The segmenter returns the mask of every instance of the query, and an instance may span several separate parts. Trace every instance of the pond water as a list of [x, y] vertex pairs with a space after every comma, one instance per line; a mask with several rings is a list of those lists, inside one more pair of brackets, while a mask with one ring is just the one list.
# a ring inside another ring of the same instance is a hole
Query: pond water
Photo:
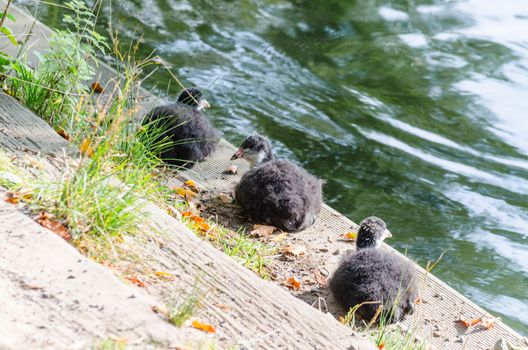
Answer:
[[[197, 85], [207, 90], [207, 98], [215, 106], [209, 111], [213, 122], [236, 145], [248, 134], [257, 131], [270, 137], [279, 156], [294, 160], [327, 181], [324, 189], [326, 202], [356, 222], [369, 215], [381, 216], [395, 235], [388, 243], [423, 264], [445, 253], [434, 274], [478, 304], [497, 315], [519, 332], [528, 335], [528, 2], [516, 0], [420, 1], [330, 0], [141, 0], [123, 1], [103, 1], [100, 30], [104, 30], [110, 20], [119, 31], [123, 42], [142, 37], [144, 42], [140, 53], [145, 56], [153, 50], [173, 66], [173, 72], [187, 85]], [[170, 76], [159, 69], [145, 84], [174, 98], [179, 89], [174, 83], [167, 89]], [[60, 26], [63, 9], [41, 5], [38, 16], [49, 26]]]

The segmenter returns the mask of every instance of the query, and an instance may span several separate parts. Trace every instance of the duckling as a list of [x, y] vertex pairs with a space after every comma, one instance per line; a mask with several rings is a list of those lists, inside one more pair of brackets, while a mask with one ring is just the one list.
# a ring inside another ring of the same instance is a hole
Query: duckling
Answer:
[[219, 139], [219, 133], [209, 122], [203, 110], [210, 107], [209, 103], [204, 99], [201, 91], [197, 88], [187, 88], [181, 92], [176, 103], [160, 106], [155, 108], [147, 114], [143, 121], [143, 125], [152, 124], [156, 127], [160, 127], [165, 129], [164, 133], [158, 139], [167, 139], [174, 144], [161, 152], [160, 156], [166, 163], [190, 169], [194, 166], [196, 162], [202, 161], [214, 151]]
[[367, 322], [375, 318], [378, 307], [382, 304], [386, 322], [395, 322], [401, 320], [405, 315], [413, 310], [415, 301], [417, 297], [416, 284], [414, 277], [416, 272], [412, 264], [391, 253], [379, 248], [384, 239], [392, 236], [385, 223], [382, 219], [375, 217], [369, 217], [361, 222], [356, 242], [356, 251], [345, 257], [329, 282], [329, 287], [335, 299], [340, 306], [347, 311], [354, 306], [368, 302], [374, 302], [359, 307], [356, 313]]
[[268, 140], [261, 135], [257, 134], [246, 138], [231, 159], [243, 158], [249, 161], [251, 168], [241, 179], [235, 188], [235, 199], [250, 218], [256, 223], [272, 225], [285, 231], [294, 232], [302, 230], [312, 225], [321, 208], [322, 202], [322, 181], [309, 173], [299, 166], [287, 160], [275, 160], [273, 156], [271, 146]]

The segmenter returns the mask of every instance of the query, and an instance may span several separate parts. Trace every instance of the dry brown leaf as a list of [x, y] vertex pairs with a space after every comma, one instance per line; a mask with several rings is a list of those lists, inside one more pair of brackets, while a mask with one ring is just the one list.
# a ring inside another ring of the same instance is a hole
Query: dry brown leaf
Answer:
[[175, 277], [172, 273], [164, 271], [156, 271], [154, 272], [157, 277], [161, 279], [166, 279], [171, 280], [175, 279]]
[[317, 284], [318, 284], [322, 286], [326, 286], [327, 282], [327, 278], [317, 269], [315, 270], [314, 271], [314, 278]]
[[233, 198], [229, 195], [225, 193], [220, 193], [219, 192], [218, 197], [222, 203], [227, 204], [232, 202], [233, 200]]
[[100, 93], [99, 94], [104, 92], [104, 88], [101, 86], [99, 82], [95, 82], [91, 84], [91, 90], [96, 93]]
[[495, 319], [488, 317], [484, 317], [486, 316], [480, 318], [480, 324], [484, 327], [489, 330], [493, 328], [494, 328], [495, 324]]
[[232, 309], [228, 306], [224, 304], [218, 303], [216, 304], [215, 305], [215, 306], [226, 312], [232, 311], [230, 310]]
[[283, 248], [282, 251], [283, 253], [287, 255], [291, 255], [296, 256], [305, 255], [307, 251], [306, 250], [306, 246], [298, 244], [292, 244], [294, 245], [289, 245]]
[[94, 153], [94, 151], [91, 145], [91, 142], [90, 138], [85, 138], [82, 142], [80, 146], [80, 150], [81, 154], [87, 156], [87, 157], [91, 157]]
[[42, 226], [50, 230], [62, 238], [67, 241], [71, 241], [71, 235], [68, 230], [66, 226], [54, 218], [53, 214], [45, 212], [40, 212], [38, 216], [34, 219]]
[[348, 232], [344, 234], [344, 238], [348, 239], [349, 240], [356, 240], [357, 238], [357, 233], [355, 232]]
[[44, 287], [40, 285], [28, 283], [26, 282], [22, 282], [21, 284], [23, 288], [33, 290], [39, 290], [44, 289]]
[[236, 174], [238, 173], [238, 169], [237, 166], [232, 164], [233, 165], [228, 166], [223, 172], [225, 174]]
[[201, 330], [208, 333], [215, 333], [216, 331], [215, 327], [210, 324], [202, 323], [198, 321], [194, 320], [193, 322], [192, 320], [192, 326], [197, 329]]
[[144, 282], [139, 279], [138, 277], [132, 276], [128, 276], [124, 278], [128, 280], [131, 282], [136, 285], [140, 287], [144, 287], [146, 286]]
[[280, 242], [284, 240], [288, 235], [288, 233], [287, 232], [283, 232], [279, 234], [270, 239], [270, 241], [276, 242]]
[[255, 224], [253, 227], [252, 231], [250, 232], [250, 236], [254, 237], [258, 237], [260, 238], [269, 236], [278, 229], [276, 227], [268, 225], [263, 225]]
[[286, 286], [295, 290], [300, 290], [301, 288], [301, 283], [302, 282], [298, 281], [294, 276], [289, 278], [285, 281], [285, 284]]
[[69, 135], [62, 127], [59, 126], [55, 128], [55, 131], [63, 138], [68, 141], [70, 140], [70, 136]]

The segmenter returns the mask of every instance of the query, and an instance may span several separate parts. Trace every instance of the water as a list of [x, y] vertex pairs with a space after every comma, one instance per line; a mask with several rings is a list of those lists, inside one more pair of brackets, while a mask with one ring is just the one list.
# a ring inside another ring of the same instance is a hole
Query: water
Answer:
[[[216, 106], [209, 112], [215, 124], [234, 145], [254, 130], [269, 135], [279, 156], [295, 160], [325, 180], [326, 202], [356, 222], [373, 213], [385, 219], [395, 236], [389, 243], [422, 263], [435, 259], [447, 250], [434, 274], [478, 304], [498, 315], [518, 332], [528, 333], [528, 3], [517, 0], [426, 1], [276, 0], [186, 0], [138, 0], [133, 1], [113, 1], [113, 11], [106, 0], [101, 13], [103, 29], [110, 19], [120, 31], [123, 43], [143, 36], [144, 43], [141, 54], [146, 55], [155, 49], [185, 84], [207, 88], [207, 98]], [[60, 23], [62, 9], [40, 7], [40, 18], [54, 27]], [[169, 75], [159, 70], [146, 84], [165, 92]], [[168, 91], [173, 98], [179, 90], [174, 83]]]

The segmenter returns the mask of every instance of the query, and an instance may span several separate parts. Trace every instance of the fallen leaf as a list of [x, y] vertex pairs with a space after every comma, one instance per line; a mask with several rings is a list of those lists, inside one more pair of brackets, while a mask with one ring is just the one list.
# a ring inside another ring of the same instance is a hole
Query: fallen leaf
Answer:
[[417, 299], [416, 297], [415, 303], [416, 305], [420, 305], [423, 304], [423, 300], [419, 297]]
[[34, 219], [42, 226], [50, 230], [62, 238], [67, 241], [71, 241], [71, 235], [65, 225], [55, 219], [53, 214], [45, 212], [40, 212], [38, 216]]
[[219, 192], [218, 197], [222, 203], [227, 204], [232, 202], [233, 200], [233, 198], [229, 195], [225, 193], [220, 193]]
[[253, 227], [252, 231], [250, 232], [250, 236], [255, 237], [266, 237], [270, 235], [277, 230], [277, 228], [273, 226], [267, 225], [263, 225], [255, 224]]
[[198, 222], [193, 226], [197, 227], [200, 231], [206, 232], [210, 230], [211, 228], [209, 224], [205, 222]]
[[66, 140], [68, 141], [70, 140], [70, 136], [69, 135], [62, 127], [59, 126], [55, 128], [55, 131], [62, 137]]
[[462, 314], [457, 321], [457, 322], [461, 323], [464, 327], [468, 328], [469, 327], [474, 326], [480, 323], [481, 322], [481, 318], [473, 319], [466, 319]]
[[289, 277], [285, 282], [285, 284], [286, 286], [295, 290], [300, 290], [301, 288], [301, 282], [299, 281], [294, 277]]
[[44, 287], [40, 285], [28, 283], [26, 282], [22, 282], [21, 284], [23, 288], [33, 290], [39, 290], [44, 289]]
[[294, 244], [284, 247], [282, 250], [283, 253], [287, 255], [292, 255], [297, 257], [298, 256], [307, 254], [306, 253], [306, 246], [298, 244]]
[[457, 322], [461, 323], [463, 326], [467, 328], [472, 326], [481, 325], [488, 330], [493, 328], [495, 325], [495, 319], [493, 318], [488, 317], [484, 316], [476, 319], [467, 319], [463, 316], [460, 316]]
[[181, 213], [182, 217], [190, 217], [194, 215], [192, 212], [188, 211], [185, 211]]
[[198, 321], [194, 320], [196, 321], [192, 321], [192, 326], [197, 329], [201, 330], [208, 333], [214, 333], [216, 332], [215, 327], [209, 324], [202, 323]]
[[104, 88], [101, 86], [99, 82], [95, 82], [91, 84], [91, 90], [96, 93], [100, 93], [99, 94], [104, 92]]
[[270, 241], [276, 242], [280, 242], [284, 240], [288, 235], [288, 233], [287, 232], [283, 232], [279, 234], [270, 239]]
[[349, 240], [356, 240], [357, 238], [357, 233], [353, 232], [348, 232], [344, 234], [344, 237]]
[[327, 280], [325, 276], [317, 269], [315, 270], [314, 271], [314, 276], [316, 283], [317, 283], [322, 286], [326, 286], [327, 282]]
[[81, 154], [87, 156], [87, 157], [91, 157], [94, 153], [94, 151], [91, 145], [91, 142], [90, 138], [85, 138], [82, 142], [80, 146], [80, 150]]
[[232, 164], [233, 165], [228, 166], [223, 172], [225, 174], [237, 174], [238, 172], [237, 166]]
[[163, 271], [155, 271], [155, 275], [160, 278], [165, 279], [173, 280], [176, 277], [171, 273]]
[[196, 193], [190, 190], [179, 187], [177, 187], [173, 190], [175, 190], [177, 194], [184, 198], [186, 198], [186, 196], [193, 197], [197, 194]]
[[213, 304], [217, 307], [226, 312], [232, 311], [230, 310], [232, 309], [228, 306], [224, 304], [218, 303], [217, 304]]
[[184, 182], [184, 186], [185, 185], [193, 190], [197, 192], [197, 190], [196, 183], [192, 180], [188, 180]]
[[144, 287], [146, 286], [145, 283], [138, 278], [133, 276], [128, 276], [124, 278], [128, 280], [131, 282], [136, 285], [140, 287]]
[[3, 200], [6, 202], [15, 205], [19, 203], [20, 201], [20, 197], [13, 192], [9, 192], [6, 194], [6, 198]]
[[493, 328], [494, 328], [495, 324], [495, 320], [493, 318], [487, 317], [481, 317], [480, 322], [480, 324], [484, 327], [489, 330]]
[[384, 350], [385, 346], [385, 344], [383, 343], [381, 343], [378, 348], [380, 350]]
[[6, 195], [5, 201], [11, 204], [18, 204], [21, 200], [26, 201], [28, 201], [32, 199], [33, 189], [28, 187], [24, 187], [14, 192], [8, 192]]

